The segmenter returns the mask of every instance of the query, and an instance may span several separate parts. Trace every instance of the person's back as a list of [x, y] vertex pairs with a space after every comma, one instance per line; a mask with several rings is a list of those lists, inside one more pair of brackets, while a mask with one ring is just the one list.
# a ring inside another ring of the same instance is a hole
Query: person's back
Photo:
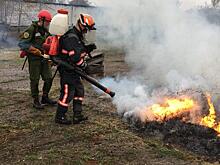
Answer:
[[[78, 61], [79, 63], [83, 55], [86, 55], [86, 51], [82, 38], [81, 34], [79, 33], [75, 27], [73, 27], [62, 36], [61, 35], [59, 46], [60, 44], [59, 50], [60, 48], [60, 53], [59, 58], [64, 61], [70, 64], [77, 65]], [[76, 75], [74, 71], [67, 68], [63, 66], [61, 66], [60, 65], [59, 70], [61, 73], [65, 71], [66, 72], [73, 75], [73, 76]]]
[[[83, 43], [84, 36], [83, 34], [87, 33], [87, 29], [88, 30], [96, 29], [94, 27], [94, 21], [92, 17], [86, 14], [80, 14], [80, 18], [78, 19], [77, 24], [63, 35], [60, 39], [59, 47], [60, 51], [60, 59], [69, 64], [75, 66], [82, 68], [80, 69], [85, 69], [87, 65], [84, 59], [90, 52], [96, 48], [95, 44], [87, 46]], [[59, 68], [61, 79], [61, 86], [60, 97], [58, 101], [58, 106], [55, 119], [55, 123], [66, 124], [71, 124], [71, 121], [67, 119], [65, 114], [68, 109], [68, 105], [73, 99], [73, 124], [77, 124], [87, 119], [89, 119], [82, 114], [82, 102], [84, 98], [84, 87], [81, 81], [80, 76], [75, 73], [74, 70], [71, 70], [61, 65]], [[83, 23], [86, 20], [90, 20], [90, 24]]]

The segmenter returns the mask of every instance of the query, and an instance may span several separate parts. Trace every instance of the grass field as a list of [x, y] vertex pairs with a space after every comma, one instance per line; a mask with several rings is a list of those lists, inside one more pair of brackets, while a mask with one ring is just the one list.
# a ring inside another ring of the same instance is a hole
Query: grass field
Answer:
[[[1, 50], [0, 53], [0, 109], [0, 164], [86, 164], [90, 165], [103, 164], [155, 164], [159, 165], [170, 164], [178, 165], [185, 164], [220, 164], [217, 162], [205, 162], [206, 158], [187, 151], [183, 148], [175, 148], [167, 145], [162, 142], [159, 137], [148, 136], [144, 137], [140, 135], [135, 131], [117, 115], [117, 111], [112, 103], [110, 98], [97, 94], [89, 84], [85, 82], [86, 94], [84, 105], [84, 112], [90, 118], [87, 122], [77, 125], [63, 126], [54, 123], [54, 116], [56, 111], [56, 107], [46, 107], [45, 110], [39, 111], [32, 108], [32, 102], [29, 89], [28, 64], [22, 72], [21, 70], [23, 59], [18, 58], [18, 51], [14, 50]], [[124, 62], [124, 56], [122, 52], [118, 51], [105, 51], [106, 76], [114, 76], [119, 73], [124, 74], [128, 71], [128, 67]], [[51, 93], [52, 98], [57, 99], [59, 95], [59, 76], [56, 76]], [[68, 112], [68, 117], [72, 117], [71, 105]]]

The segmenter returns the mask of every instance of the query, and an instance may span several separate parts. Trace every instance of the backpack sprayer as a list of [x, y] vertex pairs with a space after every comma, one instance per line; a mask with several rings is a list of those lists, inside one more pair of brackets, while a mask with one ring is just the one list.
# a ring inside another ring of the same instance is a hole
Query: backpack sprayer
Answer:
[[49, 59], [59, 66], [60, 65], [61, 65], [69, 69], [70, 70], [72, 70], [77, 74], [104, 92], [108, 94], [112, 97], [116, 96], [115, 95], [115, 92], [112, 91], [101, 84], [95, 79], [86, 74], [82, 69], [75, 65], [72, 65], [68, 63], [63, 61], [56, 57], [59, 53], [59, 40], [60, 36], [64, 34], [68, 29], [68, 11], [64, 10], [60, 9], [62, 10], [58, 10], [58, 14], [55, 15], [52, 20], [50, 26], [49, 32], [52, 34], [54, 34], [54, 36], [50, 36], [48, 37], [43, 45], [44, 49], [46, 50], [46, 54], [50, 55], [49, 56]]

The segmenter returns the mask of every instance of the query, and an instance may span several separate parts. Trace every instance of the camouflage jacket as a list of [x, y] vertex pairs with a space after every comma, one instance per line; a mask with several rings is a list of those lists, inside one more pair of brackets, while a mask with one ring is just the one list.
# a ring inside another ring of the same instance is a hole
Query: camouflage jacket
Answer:
[[[30, 46], [32, 46], [39, 49], [39, 50], [43, 51], [43, 50], [42, 46], [48, 36], [50, 35], [48, 31], [44, 28], [40, 26], [39, 26], [37, 21], [33, 21], [31, 25], [23, 32], [22, 33], [19, 38], [20, 38], [18, 45], [20, 48], [20, 49], [25, 51], [28, 52], [28, 48], [29, 50]], [[31, 59], [40, 59], [43, 57], [36, 56], [30, 53], [28, 53], [28, 57]]]

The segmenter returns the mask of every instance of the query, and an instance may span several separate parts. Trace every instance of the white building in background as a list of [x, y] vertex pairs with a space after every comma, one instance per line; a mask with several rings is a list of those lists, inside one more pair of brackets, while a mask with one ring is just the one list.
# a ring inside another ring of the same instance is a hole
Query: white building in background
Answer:
[[193, 8], [198, 8], [207, 7], [211, 7], [212, 5], [211, 0], [179, 0], [180, 7], [185, 10], [187, 10]]

